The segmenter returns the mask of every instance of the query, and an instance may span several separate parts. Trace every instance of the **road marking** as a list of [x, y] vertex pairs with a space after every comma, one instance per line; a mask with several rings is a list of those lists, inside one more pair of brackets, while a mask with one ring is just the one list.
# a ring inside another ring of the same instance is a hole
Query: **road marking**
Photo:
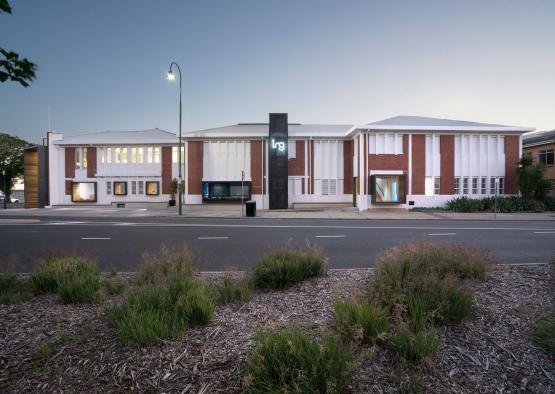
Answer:
[[347, 236], [345, 235], [317, 235], [314, 237], [319, 238], [344, 238]]
[[196, 239], [203, 240], [216, 240], [229, 239], [229, 237], [228, 236], [225, 236], [221, 237], [199, 237]]
[[109, 240], [112, 238], [108, 237], [83, 237], [79, 239], [83, 240]]
[[428, 236], [452, 236], [457, 234], [455, 233], [430, 233], [432, 234], [428, 234]]
[[534, 231], [534, 234], [555, 234], [555, 231]]

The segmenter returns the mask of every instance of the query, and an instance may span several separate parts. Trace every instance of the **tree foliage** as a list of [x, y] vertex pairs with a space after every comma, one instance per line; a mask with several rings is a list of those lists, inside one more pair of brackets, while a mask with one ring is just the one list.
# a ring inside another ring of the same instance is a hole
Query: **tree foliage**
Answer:
[[519, 167], [517, 171], [518, 177], [518, 183], [519, 189], [524, 199], [534, 198], [542, 201], [551, 187], [551, 182], [545, 176], [544, 167], [538, 164], [533, 162], [533, 157], [529, 154], [524, 154], [519, 161]]
[[[20, 58], [19, 54], [15, 52], [6, 50], [0, 47], [0, 53], [4, 58], [0, 58], [0, 82], [5, 82], [9, 80], [20, 83], [22, 86], [27, 87], [36, 77], [35, 73], [37, 69], [37, 66], [26, 58]], [[4, 12], [10, 14], [12, 10], [7, 0], [0, 0], [0, 13]]]
[[[4, 192], [9, 195], [11, 190], [11, 179], [20, 175], [23, 173], [23, 151], [29, 144], [25, 141], [17, 137], [4, 133], [0, 133], [0, 174], [4, 170], [8, 177], [8, 183], [7, 188]], [[0, 186], [4, 188], [4, 185]]]

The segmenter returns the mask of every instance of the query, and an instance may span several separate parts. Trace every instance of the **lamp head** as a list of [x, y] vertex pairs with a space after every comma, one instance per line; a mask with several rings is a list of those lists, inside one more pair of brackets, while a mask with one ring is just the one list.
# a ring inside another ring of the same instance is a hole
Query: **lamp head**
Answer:
[[175, 74], [173, 74], [171, 70], [167, 72], [166, 77], [167, 80], [171, 81], [175, 80]]

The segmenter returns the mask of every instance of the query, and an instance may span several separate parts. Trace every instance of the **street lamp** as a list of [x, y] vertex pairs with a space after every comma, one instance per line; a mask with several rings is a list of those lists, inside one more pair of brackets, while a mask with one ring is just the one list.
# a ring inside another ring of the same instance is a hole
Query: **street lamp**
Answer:
[[179, 65], [175, 62], [171, 62], [168, 73], [166, 75], [166, 80], [172, 81], [176, 78], [172, 71], [173, 66], [175, 65], [179, 73], [179, 129], [178, 152], [178, 176], [179, 180], [178, 195], [179, 202], [178, 205], [179, 215], [182, 215], [182, 187], [183, 183], [182, 178], [182, 165], [181, 161], [182, 157], [181, 151], [182, 143], [181, 127], [182, 123], [182, 82], [181, 71]]

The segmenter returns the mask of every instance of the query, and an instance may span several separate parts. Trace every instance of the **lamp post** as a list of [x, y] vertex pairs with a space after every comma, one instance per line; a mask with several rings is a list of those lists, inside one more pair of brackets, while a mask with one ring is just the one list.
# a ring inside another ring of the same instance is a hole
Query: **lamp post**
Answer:
[[179, 129], [178, 152], [178, 176], [179, 180], [178, 193], [178, 200], [179, 198], [178, 209], [179, 215], [182, 215], [182, 188], [183, 184], [182, 175], [182, 161], [181, 163], [182, 156], [181, 152], [182, 142], [182, 136], [181, 132], [182, 124], [182, 79], [180, 67], [177, 63], [172, 61], [170, 65], [168, 73], [166, 74], [166, 78], [171, 81], [175, 80], [175, 76], [172, 71], [173, 66], [175, 65], [178, 71], [179, 75]]

